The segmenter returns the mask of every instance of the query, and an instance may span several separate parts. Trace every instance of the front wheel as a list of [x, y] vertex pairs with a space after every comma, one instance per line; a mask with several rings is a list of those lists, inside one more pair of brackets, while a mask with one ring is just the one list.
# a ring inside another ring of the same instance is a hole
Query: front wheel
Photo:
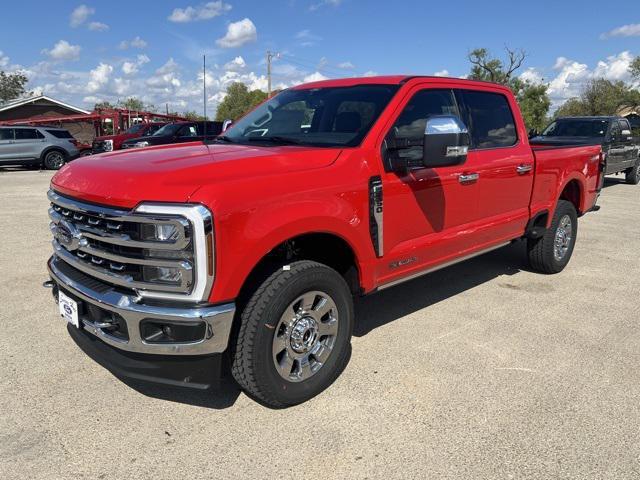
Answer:
[[529, 239], [527, 245], [529, 261], [532, 268], [543, 273], [552, 274], [561, 272], [566, 266], [571, 258], [576, 241], [578, 224], [576, 209], [571, 202], [564, 200], [559, 200], [550, 227], [543, 236], [537, 239]]
[[626, 171], [626, 182], [633, 185], [636, 185], [640, 183], [640, 159], [639, 159], [634, 166]]
[[65, 155], [61, 152], [57, 150], [52, 150], [45, 155], [43, 163], [46, 169], [51, 170], [58, 170], [64, 165], [65, 161]]
[[232, 374], [240, 386], [250, 395], [270, 407], [279, 408], [295, 405], [310, 399], [330, 386], [346, 366], [350, 353], [350, 342], [353, 326], [353, 301], [348, 285], [340, 274], [327, 266], [311, 261], [297, 261], [274, 272], [257, 288], [240, 314], [240, 325], [232, 355]]

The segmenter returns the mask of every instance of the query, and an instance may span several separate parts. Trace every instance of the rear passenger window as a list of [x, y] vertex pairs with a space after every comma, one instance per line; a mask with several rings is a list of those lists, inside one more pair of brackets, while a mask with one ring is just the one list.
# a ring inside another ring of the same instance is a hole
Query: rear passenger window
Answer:
[[45, 137], [41, 133], [34, 129], [15, 129], [15, 140], [21, 140], [40, 139]]
[[469, 117], [469, 127], [472, 139], [473, 148], [482, 149], [505, 147], [516, 145], [517, 137], [514, 119], [507, 98], [502, 94], [474, 91], [464, 91], [463, 94], [465, 106]]
[[64, 130], [46, 130], [46, 132], [56, 137], [56, 138], [65, 139], [72, 139], [73, 137], [68, 131]]
[[0, 129], [0, 140], [13, 140], [14, 138], [13, 133], [13, 129]]

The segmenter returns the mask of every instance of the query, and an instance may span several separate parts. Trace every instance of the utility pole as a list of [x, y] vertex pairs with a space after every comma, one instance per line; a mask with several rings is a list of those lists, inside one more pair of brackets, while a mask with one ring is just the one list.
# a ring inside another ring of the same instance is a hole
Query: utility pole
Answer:
[[271, 64], [273, 59], [275, 58], [279, 58], [280, 54], [278, 53], [274, 53], [270, 51], [266, 52], [267, 74], [268, 90], [267, 94], [269, 99], [271, 97], [272, 85]]

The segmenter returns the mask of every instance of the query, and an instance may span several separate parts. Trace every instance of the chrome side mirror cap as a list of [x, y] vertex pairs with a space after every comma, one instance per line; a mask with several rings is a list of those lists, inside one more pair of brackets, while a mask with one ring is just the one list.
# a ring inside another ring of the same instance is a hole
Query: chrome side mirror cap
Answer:
[[438, 115], [428, 118], [425, 129], [423, 149], [423, 162], [424, 166], [429, 168], [458, 165], [465, 163], [470, 143], [470, 137], [468, 129], [461, 119], [454, 115]]
[[233, 124], [233, 120], [229, 119], [225, 119], [223, 122], [222, 128], [222, 132], [224, 132], [230, 128]]

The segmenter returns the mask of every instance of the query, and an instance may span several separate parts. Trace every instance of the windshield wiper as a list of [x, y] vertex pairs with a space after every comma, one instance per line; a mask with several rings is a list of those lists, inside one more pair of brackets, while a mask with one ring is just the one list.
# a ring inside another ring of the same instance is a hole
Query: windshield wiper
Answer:
[[284, 136], [280, 136], [274, 135], [276, 136], [252, 137], [248, 137], [246, 140], [250, 142], [263, 142], [276, 143], [286, 145], [301, 145], [305, 144], [305, 143], [297, 139]]
[[222, 135], [214, 138], [213, 141], [216, 143], [235, 143], [235, 141], [229, 137], [224, 135]]

